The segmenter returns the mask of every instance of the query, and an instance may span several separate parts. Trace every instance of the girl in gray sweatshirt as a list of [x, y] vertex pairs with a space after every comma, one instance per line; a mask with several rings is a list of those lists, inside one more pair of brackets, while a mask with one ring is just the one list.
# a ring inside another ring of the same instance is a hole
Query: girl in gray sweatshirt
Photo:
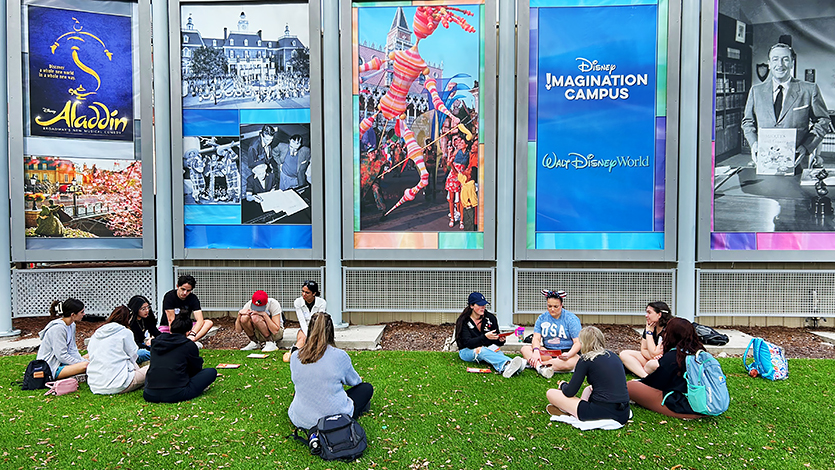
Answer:
[[61, 379], [85, 373], [88, 365], [86, 358], [80, 355], [77, 348], [75, 335], [76, 329], [75, 323], [84, 317], [84, 304], [79, 300], [72, 298], [62, 301], [54, 301], [49, 308], [50, 315], [62, 317], [50, 322], [39, 334], [41, 341], [36, 359], [45, 360], [48, 364], [55, 380]]

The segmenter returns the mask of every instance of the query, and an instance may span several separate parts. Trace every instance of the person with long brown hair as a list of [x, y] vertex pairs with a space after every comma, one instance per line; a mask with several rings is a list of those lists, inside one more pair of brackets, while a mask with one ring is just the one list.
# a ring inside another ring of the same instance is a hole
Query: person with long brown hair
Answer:
[[93, 393], [103, 395], [125, 393], [141, 388], [144, 384], [148, 366], [140, 368], [137, 364], [138, 354], [138, 347], [134, 339], [133, 333], [130, 328], [131, 312], [127, 306], [117, 306], [107, 319], [105, 324], [97, 329], [91, 338], [88, 348], [90, 360], [87, 370], [89, 387]]
[[46, 361], [49, 366], [55, 380], [74, 376], [80, 383], [86, 380], [85, 372], [89, 363], [86, 357], [81, 356], [76, 346], [76, 322], [81, 320], [85, 313], [85, 306], [80, 300], [69, 298], [63, 302], [56, 300], [50, 305], [49, 312], [51, 316], [58, 316], [62, 317], [49, 322], [43, 330], [38, 333], [41, 343], [38, 350], [37, 359]]
[[673, 318], [666, 325], [662, 356], [658, 361], [658, 368], [644, 379], [628, 381], [627, 386], [630, 399], [640, 406], [665, 415], [685, 419], [694, 419], [703, 417], [693, 411], [686, 397], [687, 383], [683, 376], [686, 369], [686, 357], [695, 353], [700, 350], [705, 350], [691, 322], [680, 318]]
[[[309, 429], [316, 425], [320, 417], [342, 413], [352, 415], [355, 420], [369, 409], [373, 388], [370, 384], [363, 382], [355, 370], [347, 353], [335, 347], [334, 334], [334, 326], [330, 315], [324, 312], [317, 312], [311, 316], [307, 341], [299, 350], [293, 352], [290, 361], [291, 378], [295, 388], [294, 398], [288, 410], [288, 415], [292, 423], [297, 427]], [[346, 390], [345, 385], [351, 387]]]
[[640, 351], [626, 350], [621, 351], [620, 358], [626, 368], [640, 378], [645, 377], [658, 367], [658, 361], [663, 353], [663, 342], [664, 330], [669, 320], [673, 318], [670, 307], [664, 302], [652, 302], [646, 306], [646, 324], [640, 344]]

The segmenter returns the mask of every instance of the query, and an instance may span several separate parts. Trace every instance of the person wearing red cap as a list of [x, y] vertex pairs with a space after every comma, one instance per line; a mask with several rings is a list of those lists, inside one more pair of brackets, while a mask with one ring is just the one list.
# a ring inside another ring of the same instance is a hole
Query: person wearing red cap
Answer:
[[270, 352], [278, 349], [277, 344], [282, 338], [284, 330], [281, 304], [276, 299], [269, 297], [265, 291], [259, 289], [253, 295], [251, 300], [246, 303], [238, 313], [235, 324], [235, 332], [243, 331], [251, 341], [241, 349], [245, 351], [258, 349], [263, 344], [262, 352]]

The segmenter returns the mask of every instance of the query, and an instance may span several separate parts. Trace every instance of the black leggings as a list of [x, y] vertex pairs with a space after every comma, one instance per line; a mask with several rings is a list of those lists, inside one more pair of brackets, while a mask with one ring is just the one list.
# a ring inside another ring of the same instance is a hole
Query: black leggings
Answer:
[[368, 411], [370, 407], [370, 403], [373, 393], [373, 385], [363, 382], [346, 390], [346, 393], [350, 399], [354, 402], [354, 411], [352, 416], [355, 420], [361, 415]]
[[215, 368], [206, 368], [191, 377], [190, 381], [185, 387], [173, 389], [144, 389], [143, 396], [146, 401], [154, 403], [176, 403], [193, 399], [202, 394], [205, 388], [212, 384], [216, 380], [217, 372]]

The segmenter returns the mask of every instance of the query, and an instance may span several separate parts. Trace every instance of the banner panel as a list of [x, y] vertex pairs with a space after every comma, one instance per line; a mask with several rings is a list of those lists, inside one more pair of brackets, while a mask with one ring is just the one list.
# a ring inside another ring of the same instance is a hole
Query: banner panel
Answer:
[[666, 80], [667, 8], [664, 0], [637, 2], [532, 2], [530, 10], [527, 197], [527, 250], [665, 250]]
[[23, 178], [16, 178], [14, 201], [22, 201], [23, 216], [13, 216], [16, 233], [24, 232], [22, 249], [15, 248], [16, 257], [31, 259], [105, 259], [110, 256], [121, 256], [127, 259], [154, 255], [144, 244], [143, 203], [154, 203], [143, 199], [143, 184], [152, 181], [150, 174], [143, 177], [143, 152], [141, 147], [140, 80], [136, 72], [141, 64], [139, 5], [127, 2], [102, 2], [79, 0], [68, 7], [56, 8], [46, 2], [25, 2], [21, 7], [22, 88], [21, 117], [24, 126], [12, 126], [11, 134], [22, 133], [22, 149], [12, 166]]
[[184, 247], [191, 249], [311, 249], [313, 241], [311, 202], [311, 148], [309, 8], [307, 4], [185, 4], [180, 5], [183, 155]]
[[130, 17], [34, 6], [28, 5], [30, 118], [31, 135], [84, 139], [133, 140], [133, 73]]
[[759, 251], [765, 258], [790, 256], [801, 259], [804, 251], [835, 250], [835, 221], [830, 191], [835, 182], [835, 134], [832, 127], [833, 112], [827, 108], [835, 105], [835, 85], [824, 77], [831, 75], [835, 38], [835, 9], [829, 1], [782, 3], [760, 0], [720, 1], [715, 4], [713, 61], [714, 65], [711, 171], [710, 251], [723, 259], [737, 252], [747, 259]]
[[482, 1], [442, 3], [413, 1], [395, 3], [363, 2], [353, 3], [353, 99], [352, 103], [353, 133], [353, 232], [353, 249], [383, 249], [482, 250], [484, 246], [484, 191], [478, 185], [485, 180], [485, 146], [479, 139], [479, 129], [484, 127], [483, 106], [478, 83], [484, 83], [485, 11]]

